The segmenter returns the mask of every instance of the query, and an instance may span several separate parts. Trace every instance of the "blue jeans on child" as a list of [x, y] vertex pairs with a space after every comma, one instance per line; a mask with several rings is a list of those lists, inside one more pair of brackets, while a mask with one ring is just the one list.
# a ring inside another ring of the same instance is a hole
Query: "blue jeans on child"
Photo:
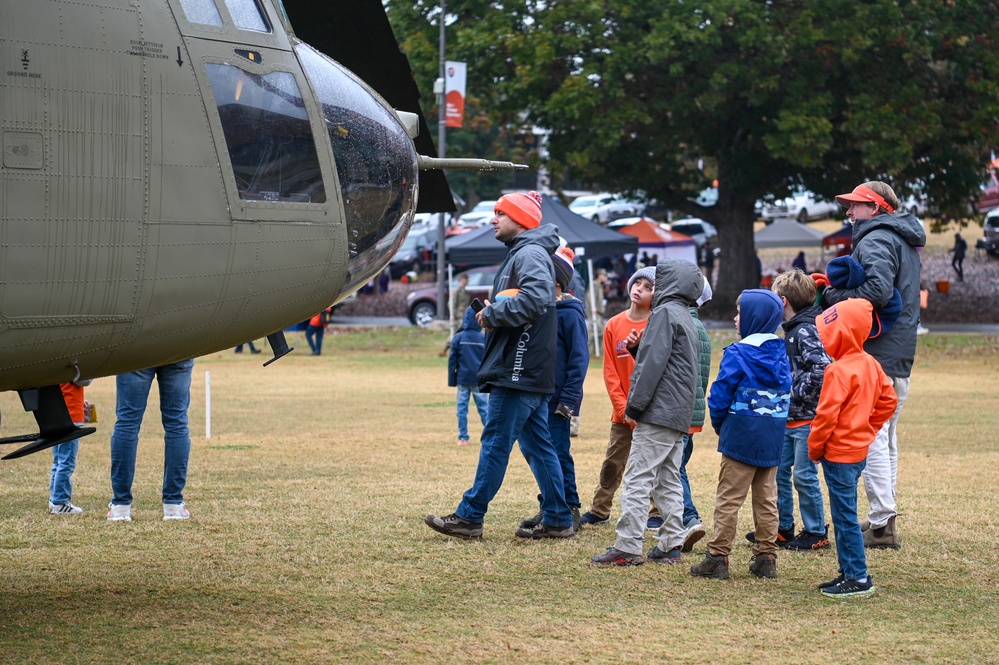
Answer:
[[829, 493], [831, 514], [834, 528], [839, 570], [848, 580], [864, 579], [868, 575], [863, 537], [858, 520], [857, 511], [857, 487], [860, 476], [866, 465], [866, 460], [851, 464], [831, 462], [823, 458], [821, 462]]
[[470, 398], [474, 398], [475, 405], [478, 411], [480, 420], [484, 426], [487, 420], [488, 394], [478, 391], [477, 386], [457, 385], [457, 405], [458, 439], [469, 439], [467, 421], [468, 409]]
[[53, 461], [50, 478], [50, 502], [57, 505], [70, 503], [72, 492], [72, 475], [76, 467], [79, 442], [79, 438], [52, 447]]
[[693, 446], [693, 434], [688, 433], [684, 437], [684, 441], [680, 471], [680, 479], [683, 491], [683, 523], [684, 527], [688, 527], [693, 523], [700, 523], [701, 519], [697, 510], [693, 502], [688, 477], [686, 471], [686, 466], [692, 454]]
[[130, 505], [133, 499], [131, 489], [134, 476], [139, 431], [143, 418], [152, 381], [156, 377], [159, 387], [160, 405], [165, 447], [162, 498], [163, 504], [182, 504], [190, 450], [190, 438], [188, 424], [188, 409], [190, 401], [190, 390], [194, 361], [190, 359], [166, 365], [118, 375], [116, 379], [117, 395], [116, 420], [111, 439], [111, 479], [114, 505]]
[[554, 414], [549, 414], [548, 425], [552, 442], [556, 450], [563, 478], [563, 486], [566, 503], [571, 507], [580, 507], [580, 502], [577, 491], [573, 459], [570, 450], [570, 432], [571, 420]]
[[825, 533], [824, 511], [823, 500], [818, 474], [818, 466], [808, 458], [808, 438], [810, 431], [810, 423], [802, 426], [786, 429], [782, 458], [777, 471], [779, 528], [783, 530], [792, 530], [794, 525], [794, 499], [792, 488], [796, 490], [804, 530], [812, 534], [821, 535]]
[[503, 482], [514, 442], [519, 440], [521, 449], [537, 481], [542, 497], [541, 504], [544, 524], [554, 527], [565, 528], [572, 524], [572, 515], [563, 493], [563, 480], [557, 453], [551, 440], [547, 422], [549, 395], [495, 387], [490, 392], [487, 420], [482, 435], [479, 460], [473, 485], [465, 494], [455, 512], [460, 518], [474, 522], [482, 522], [488, 506]]

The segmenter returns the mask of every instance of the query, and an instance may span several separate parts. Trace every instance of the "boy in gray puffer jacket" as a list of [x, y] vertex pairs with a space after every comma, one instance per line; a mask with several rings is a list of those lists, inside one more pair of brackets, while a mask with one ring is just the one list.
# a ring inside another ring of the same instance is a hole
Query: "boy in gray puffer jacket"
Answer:
[[639, 345], [625, 415], [636, 423], [621, 495], [621, 516], [617, 524], [617, 538], [613, 547], [590, 560], [596, 565], [638, 565], [643, 563], [644, 535], [650, 495], [665, 519], [657, 534], [659, 544], [651, 549], [647, 558], [658, 563], [678, 564], [685, 535], [683, 524], [683, 494], [679, 471], [683, 453], [684, 440], [692, 420], [698, 376], [698, 333], [688, 308], [702, 295], [704, 278], [695, 265], [682, 259], [666, 259], [657, 265], [653, 309]]

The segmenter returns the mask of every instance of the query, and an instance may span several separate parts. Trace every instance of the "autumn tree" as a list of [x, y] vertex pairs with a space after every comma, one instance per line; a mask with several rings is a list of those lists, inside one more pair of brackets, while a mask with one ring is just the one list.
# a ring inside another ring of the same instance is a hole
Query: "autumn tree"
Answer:
[[[662, 0], [585, 0], [508, 3], [453, 0], [448, 3], [448, 58], [469, 62], [469, 78], [496, 123], [548, 128], [548, 169], [611, 190], [638, 191], [684, 213], [716, 224], [722, 253], [714, 307], [730, 311], [736, 295], [753, 281], [753, 205], [760, 197], [783, 195], [799, 183], [828, 198], [868, 179], [891, 182], [901, 194], [920, 189], [943, 214], [965, 215], [999, 135], [999, 2], [976, 0], [871, 0], [849, 4], [835, 0]], [[415, 38], [436, 44], [437, 3], [390, 1], [385, 5], [404, 46]], [[705, 208], [692, 200], [714, 178], [719, 182], [717, 204]]]

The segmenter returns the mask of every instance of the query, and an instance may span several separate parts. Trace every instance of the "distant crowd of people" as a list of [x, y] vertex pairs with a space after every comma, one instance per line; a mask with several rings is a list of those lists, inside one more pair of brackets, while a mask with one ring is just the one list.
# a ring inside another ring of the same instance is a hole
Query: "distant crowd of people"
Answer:
[[[853, 227], [853, 253], [831, 261], [825, 273], [806, 274], [803, 254], [766, 289], [746, 289], [738, 299], [735, 325], [740, 339], [723, 351], [718, 376], [710, 383], [711, 341], [698, 318], [698, 308], [712, 297], [711, 263], [702, 270], [689, 261], [642, 256], [643, 266], [613, 265], [596, 270], [595, 282], [623, 274], [629, 308], [606, 321], [603, 331], [604, 383], [613, 406], [608, 447], [589, 509], [582, 509], [570, 447], [570, 420], [581, 410], [583, 381], [589, 362], [583, 303], [572, 294], [572, 255], [552, 225], [541, 225], [540, 197], [536, 193], [504, 195], [495, 205], [494, 232], [510, 249], [494, 280], [491, 300], [468, 307], [451, 347], [448, 384], [458, 388], [458, 443], [468, 445], [467, 407], [474, 398], [483, 424], [480, 453], [473, 483], [451, 514], [426, 516], [425, 524], [438, 533], [464, 539], [482, 538], [487, 509], [503, 480], [514, 442], [518, 442], [539, 487], [539, 512], [520, 522], [514, 534], [523, 539], [570, 539], [580, 530], [609, 522], [614, 494], [622, 488], [614, 544], [590, 559], [593, 565], [677, 564], [708, 533], [693, 500], [686, 471], [696, 433], [708, 422], [719, 438], [721, 461], [711, 536], [703, 559], [689, 568], [693, 576], [727, 579], [739, 511], [751, 492], [754, 530], [745, 536], [751, 543], [750, 575], [775, 578], [780, 549], [809, 551], [831, 547], [818, 471], [820, 465], [827, 484], [839, 574], [817, 587], [828, 598], [869, 596], [875, 589], [864, 548], [900, 548], [895, 499], [898, 462], [897, 422], [908, 393], [919, 314], [919, 248], [925, 244], [925, 231], [913, 214], [897, 212], [898, 198], [887, 184], [875, 180], [837, 197]], [[857, 486], [862, 477], [870, 506], [866, 520], [859, 521]], [[654, 529], [656, 544], [645, 552], [645, 531]], [[793, 495], [797, 494], [802, 528], [796, 531]]]

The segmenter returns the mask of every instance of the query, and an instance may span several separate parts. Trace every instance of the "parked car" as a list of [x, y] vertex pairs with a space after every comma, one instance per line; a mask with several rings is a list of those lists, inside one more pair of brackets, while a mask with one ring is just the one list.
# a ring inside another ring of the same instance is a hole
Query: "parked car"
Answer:
[[606, 224], [617, 219], [639, 215], [641, 211], [642, 205], [614, 194], [606, 193], [582, 196], [576, 198], [568, 207], [577, 214], [598, 223]]
[[999, 208], [996, 208], [987, 214], [983, 224], [984, 234], [982, 245], [989, 255], [999, 257]]
[[497, 200], [485, 200], [480, 202], [469, 211], [460, 216], [458, 222], [459, 227], [467, 229], [475, 228], [490, 222], [494, 215], [494, 207]]
[[[406, 297], [407, 316], [413, 324], [422, 327], [427, 325], [437, 317], [438, 309], [438, 302], [437, 283], [411, 291]], [[472, 298], [478, 298], [483, 301], [488, 298], [495, 276], [498, 270], [498, 266], [491, 266], [470, 269], [455, 276], [451, 285], [452, 289], [458, 285], [458, 275], [466, 274], [469, 279], [467, 289]], [[450, 298], [450, 289], [447, 296]]]
[[789, 197], [772, 202], [763, 204], [762, 217], [768, 220], [779, 218], [794, 218], [803, 223], [812, 220], [841, 216], [841, 207], [835, 200], [829, 201], [821, 200], [811, 191], [803, 189], [798, 189]]
[[711, 224], [698, 218], [684, 218], [669, 224], [669, 230], [687, 235], [694, 239], [698, 249], [698, 253], [708, 239], [714, 241], [717, 237], [717, 229]]
[[436, 265], [436, 250], [437, 232], [436, 228], [411, 229], [389, 264], [390, 275], [394, 280], [411, 271], [419, 273], [432, 268]]

